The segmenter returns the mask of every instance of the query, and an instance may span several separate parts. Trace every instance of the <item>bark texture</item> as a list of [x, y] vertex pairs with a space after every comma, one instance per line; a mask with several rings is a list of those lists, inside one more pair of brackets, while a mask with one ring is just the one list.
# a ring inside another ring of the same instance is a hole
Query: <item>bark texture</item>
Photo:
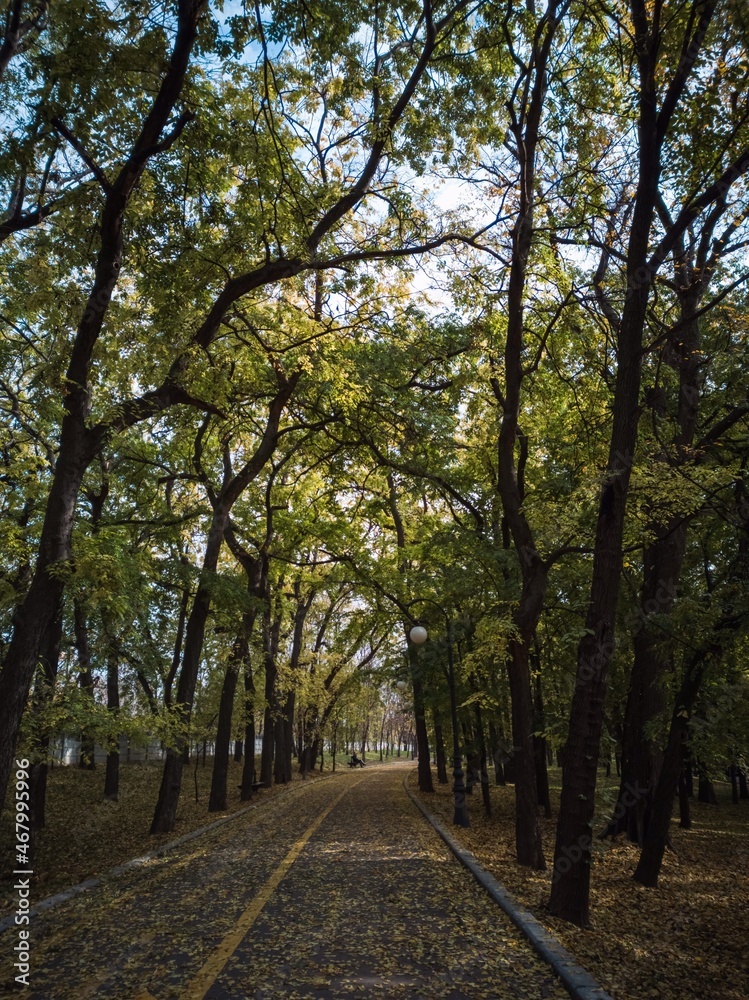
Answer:
[[[643, 336], [650, 290], [656, 270], [703, 207], [696, 198], [680, 216], [653, 253], [650, 246], [653, 217], [658, 200], [662, 150], [673, 114], [686, 88], [714, 12], [714, 1], [693, 4], [694, 20], [688, 21], [682, 59], [664, 91], [660, 108], [657, 78], [662, 51], [656, 25], [662, 13], [662, 0], [648, 7], [642, 0], [631, 0], [630, 7], [639, 77], [638, 112], [638, 178], [627, 252], [626, 274], [627, 286], [622, 314], [616, 325], [617, 367], [609, 458], [597, 516], [591, 595], [586, 620], [586, 634], [578, 647], [578, 664], [563, 771], [563, 782], [549, 910], [555, 915], [582, 926], [588, 925], [593, 811], [608, 668], [614, 648], [614, 626], [622, 562], [622, 542], [626, 501], [637, 438]], [[708, 202], [716, 193], [705, 193]]]

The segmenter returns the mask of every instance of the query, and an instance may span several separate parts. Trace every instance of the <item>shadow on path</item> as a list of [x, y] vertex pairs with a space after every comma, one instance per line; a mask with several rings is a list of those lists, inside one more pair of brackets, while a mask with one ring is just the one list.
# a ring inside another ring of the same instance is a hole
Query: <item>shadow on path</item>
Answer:
[[[174, 854], [113, 880], [36, 919], [32, 929], [31, 988], [22, 995], [37, 1000], [173, 1000], [272, 1000], [276, 998], [421, 998], [427, 1000], [470, 998], [563, 998], [567, 994], [513, 926], [466, 873], [406, 796], [403, 786], [404, 766], [391, 766], [341, 774], [333, 780], [313, 784], [277, 802], [267, 816], [260, 810], [214, 831]], [[12, 981], [12, 932], [2, 936], [2, 984], [7, 988]]]

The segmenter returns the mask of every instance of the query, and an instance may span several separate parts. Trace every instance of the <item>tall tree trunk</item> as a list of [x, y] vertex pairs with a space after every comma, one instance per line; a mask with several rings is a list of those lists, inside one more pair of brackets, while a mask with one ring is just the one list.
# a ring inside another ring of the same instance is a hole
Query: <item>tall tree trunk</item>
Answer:
[[265, 703], [260, 773], [260, 783], [267, 788], [272, 787], [274, 770], [275, 732], [275, 724], [280, 712], [276, 688], [277, 671], [276, 662], [276, 655], [280, 630], [280, 615], [276, 622], [271, 622], [271, 609], [267, 606], [263, 620], [263, 636], [265, 671]]
[[678, 784], [680, 820], [680, 827], [684, 829], [691, 829], [691, 811], [690, 800], [688, 792], [688, 785], [684, 768], [682, 767], [679, 775]]
[[447, 773], [447, 759], [445, 747], [444, 736], [440, 717], [435, 709], [434, 714], [434, 725], [436, 756], [436, 762], [438, 783], [447, 785], [449, 781]]
[[533, 243], [536, 188], [536, 157], [549, 80], [547, 69], [557, 29], [568, 4], [549, 0], [533, 34], [532, 55], [528, 67], [523, 67], [528, 79], [514, 91], [509, 107], [511, 119], [507, 143], [516, 159], [518, 171], [517, 212], [511, 235], [512, 247], [507, 296], [507, 328], [504, 356], [504, 388], [495, 373], [490, 382], [502, 415], [499, 435], [497, 484], [504, 514], [504, 531], [510, 533], [517, 556], [522, 582], [520, 598], [512, 613], [515, 634], [511, 640], [507, 665], [512, 706], [516, 824], [516, 853], [519, 863], [541, 870], [545, 868], [537, 810], [537, 793], [532, 731], [532, 702], [528, 653], [542, 612], [548, 581], [548, 566], [539, 556], [524, 505], [524, 477], [529, 445], [520, 427], [523, 382], [527, 372], [526, 341], [524, 335], [524, 309], [529, 258]]
[[693, 761], [691, 750], [688, 743], [685, 743], [684, 766], [685, 781], [687, 793], [690, 799], [694, 799], [694, 784]]
[[[113, 735], [113, 741], [108, 748], [106, 764], [104, 791], [104, 798], [111, 801], [118, 801], [119, 795], [119, 764], [120, 760], [119, 737], [119, 731]], [[117, 721], [120, 708], [118, 656], [116, 650], [111, 642], [107, 660], [107, 710]]]
[[[74, 602], [74, 629], [79, 671], [78, 683], [81, 690], [93, 706], [95, 702], [94, 683], [88, 638], [88, 626], [86, 612], [81, 602], [77, 598]], [[91, 770], [95, 769], [95, 746], [94, 741], [85, 729], [80, 734], [79, 768]]]
[[408, 644], [408, 652], [414, 702], [414, 713], [418, 761], [417, 762], [418, 787], [421, 792], [428, 793], [434, 792], [431, 768], [429, 743], [427, 730], [422, 678], [417, 649], [408, 639], [408, 629], [406, 629], [406, 640]]
[[233, 709], [238, 679], [246, 640], [242, 632], [234, 640], [226, 670], [220, 699], [211, 786], [208, 808], [209, 812], [224, 811], [228, 808], [227, 789]]
[[292, 689], [287, 696], [283, 711], [284, 743], [284, 783], [292, 781], [294, 744], [293, 731], [296, 692]]
[[[608, 667], [614, 648], [614, 626], [622, 559], [622, 541], [626, 496], [637, 431], [640, 351], [633, 356], [631, 352], [620, 352], [609, 470], [599, 504], [591, 595], [586, 621], [586, 632], [578, 648], [577, 674], [564, 757], [562, 792], [557, 830], [550, 907], [553, 914], [581, 926], [588, 926], [592, 832], [592, 826]], [[631, 332], [639, 344], [644, 316], [644, 302], [642, 314], [632, 315], [631, 322], [636, 328]]]
[[319, 721], [318, 711], [315, 706], [309, 706], [303, 711], [302, 724], [302, 751], [300, 761], [299, 772], [306, 776], [314, 767], [319, 751], [318, 725]]
[[[665, 708], [665, 691], [663, 679], [671, 667], [670, 658], [661, 652], [662, 629], [651, 625], [651, 616], [670, 615], [676, 594], [686, 550], [688, 521], [682, 513], [665, 522], [653, 520], [646, 533], [654, 540], [645, 546], [643, 583], [640, 604], [640, 621], [634, 636], [634, 656], [623, 729], [621, 785], [613, 819], [607, 832], [612, 835], [625, 831], [629, 840], [643, 846], [661, 763], [658, 741], [650, 733]], [[697, 430], [700, 389], [700, 334], [698, 314], [711, 274], [704, 259], [691, 261], [684, 246], [675, 257], [674, 272], [680, 303], [679, 333], [670, 337], [666, 345], [667, 355], [679, 372], [678, 430], [671, 453], [658, 456], [658, 461], [671, 464], [693, 460], [692, 448]], [[634, 798], [627, 793], [630, 788], [647, 789], [647, 793]]]
[[[259, 782], [265, 789], [273, 786], [273, 774], [275, 739], [273, 707], [267, 703], [264, 712]], [[267, 670], [266, 672], [266, 692], [267, 688]]]
[[[332, 757], [332, 771], [336, 772], [336, 757], [338, 750], [337, 735], [338, 737], [338, 728], [339, 724], [337, 720], [333, 723], [333, 727], [330, 750]], [[321, 754], [321, 762], [320, 769], [322, 772], [322, 760], [323, 746], [321, 742], [320, 752]]]
[[705, 770], [699, 774], [698, 789], [698, 801], [712, 805], [717, 805], [717, 798], [712, 781]]
[[58, 452], [42, 525], [37, 561], [29, 590], [13, 616], [13, 634], [0, 675], [0, 803], [4, 803], [21, 720], [41, 650], [49, 647], [49, 634], [60, 611], [67, 572], [71, 567], [71, 541], [77, 501], [85, 471], [104, 444], [107, 428], [91, 425], [90, 370], [94, 352], [120, 272], [123, 258], [123, 220], [131, 197], [149, 161], [159, 151], [163, 133], [181, 93], [200, 14], [204, 5], [202, 0], [179, 4], [177, 30], [169, 62], [156, 96], [128, 154], [106, 192], [99, 228], [99, 248], [89, 295], [74, 337], [64, 384], [63, 409]]
[[[178, 725], [176, 746], [167, 751], [159, 797], [151, 828], [152, 835], [173, 830], [181, 785], [184, 757], [207, 620], [211, 604], [212, 586], [225, 533], [229, 527], [229, 516], [233, 505], [247, 487], [257, 476], [273, 455], [277, 444], [280, 419], [298, 381], [298, 375], [288, 380], [278, 373], [279, 388], [269, 407], [264, 433], [253, 455], [236, 474], [232, 474], [229, 444], [225, 443], [224, 454], [225, 477], [220, 492], [208, 491], [214, 511], [208, 533], [201, 575], [186, 628], [185, 642], [176, 700], [174, 708]], [[200, 433], [209, 425], [206, 420]]]
[[286, 755], [286, 749], [285, 742], [286, 734], [285, 721], [282, 708], [279, 704], [278, 710], [275, 716], [273, 728], [274, 746], [274, 766], [273, 779], [275, 784], [287, 784], [285, 767]]
[[32, 581], [24, 599], [13, 616], [13, 634], [0, 675], [0, 803], [4, 800], [7, 784], [12, 766], [20, 724], [40, 652], [50, 645], [50, 633], [61, 611], [67, 569], [70, 565], [72, 528], [75, 517], [76, 504], [84, 472], [93, 457], [90, 450], [84, 414], [67, 412], [63, 418], [59, 450], [43, 523], [37, 562]]
[[[283, 730], [282, 739], [282, 753], [277, 755], [276, 781], [282, 780], [283, 784], [292, 780], [294, 745], [294, 725], [296, 709], [296, 688], [304, 637], [304, 626], [316, 594], [316, 588], [312, 586], [307, 594], [303, 595], [300, 582], [296, 581], [293, 588], [296, 604], [293, 629], [291, 654], [289, 660], [290, 687], [284, 704], [281, 718]], [[300, 760], [303, 754], [301, 741], [297, 752]]]
[[248, 801], [253, 797], [255, 778], [255, 686], [251, 658], [250, 643], [261, 604], [268, 601], [268, 547], [273, 533], [270, 485], [266, 490], [266, 538], [257, 556], [251, 555], [240, 543], [229, 524], [225, 533], [225, 538], [233, 554], [245, 571], [250, 606], [243, 616], [241, 654], [244, 682], [243, 716], [244, 724], [244, 761], [240, 791], [240, 801]]
[[207, 540], [201, 577], [187, 623], [182, 663], [177, 690], [176, 702], [173, 707], [177, 729], [174, 746], [167, 749], [159, 796], [151, 827], [151, 834], [171, 832], [174, 826], [181, 787], [185, 753], [188, 748], [188, 732], [198, 675], [206, 624], [210, 608], [213, 577], [215, 573], [229, 511], [226, 506], [215, 508]]
[[746, 773], [741, 769], [738, 774], [739, 786], [739, 798], [742, 800], [749, 800], [749, 788], [747, 785]]
[[536, 642], [534, 665], [536, 670], [534, 686], [534, 727], [533, 742], [537, 789], [538, 803], [544, 810], [544, 814], [547, 819], [552, 815], [547, 764], [547, 741], [544, 734], [546, 726], [542, 687], [541, 682], [539, 650]]
[[[682, 57], [676, 70], [666, 68], [659, 24], [664, 9], [661, 0], [647, 6], [640, 0], [631, 0], [632, 44], [638, 67], [638, 176], [626, 261], [626, 292], [621, 318], [612, 320], [618, 354], [610, 450], [597, 519], [590, 602], [586, 619], [586, 633], [578, 648], [578, 665], [566, 751], [550, 904], [550, 912], [579, 925], [588, 925], [592, 829], [597, 771], [608, 669], [614, 647], [614, 626], [622, 562], [622, 543], [626, 502], [637, 437], [643, 337], [650, 290], [657, 269], [702, 210], [725, 197], [725, 190], [749, 165], [743, 161], [739, 170], [731, 170], [731, 180], [707, 188], [700, 198], [692, 198], [674, 222], [662, 216], [666, 234], [653, 252], [650, 241], [654, 211], [659, 199], [661, 156], [675, 111], [686, 93], [715, 11], [715, 0], [693, 3], [681, 42]], [[603, 296], [602, 279], [596, 284], [596, 294]]]
[[[170, 667], [167, 675], [164, 679], [164, 703], [167, 708], [172, 707], [173, 685], [178, 671], [182, 656], [184, 635], [189, 605], [189, 590], [184, 588], [181, 599], [175, 639]], [[181, 560], [187, 563], [187, 558], [183, 553]]]
[[729, 766], [728, 773], [729, 781], [731, 785], [732, 799], [732, 804], [738, 804], [739, 798], [738, 765], [733, 764]]
[[618, 357], [611, 438], [606, 476], [599, 499], [590, 600], [585, 622], [586, 632], [578, 647], [577, 673], [564, 758], [562, 791], [558, 823], [550, 904], [552, 914], [584, 927], [589, 924], [590, 867], [595, 794], [608, 669], [614, 646], [614, 627], [622, 562], [622, 542], [627, 494], [637, 438], [643, 333], [652, 274], [647, 266], [650, 235], [659, 183], [661, 138], [658, 134], [654, 71], [657, 64], [657, 43], [650, 37], [647, 14], [637, 11], [636, 40], [640, 73], [639, 132], [639, 173], [627, 259], [627, 289], [623, 312], [618, 327]]
[[[410, 641], [409, 635], [411, 622], [404, 622], [403, 627], [407, 650], [408, 664], [412, 685], [418, 761], [417, 769], [419, 791], [426, 793], [434, 793], [430, 761], [430, 752], [426, 722], [422, 679], [417, 647]], [[389, 471], [387, 479], [388, 483], [390, 508], [394, 524], [399, 555], [399, 571], [403, 574], [408, 566], [405, 554], [406, 540], [404, 525], [398, 507], [398, 501], [394, 475]]]
[[668, 742], [653, 799], [653, 805], [640, 858], [633, 877], [640, 885], [656, 887], [666, 845], [682, 758], [684, 742], [687, 738], [689, 721], [709, 660], [721, 654], [719, 647], [715, 646], [711, 650], [696, 654], [686, 668], [672, 716]]
[[511, 659], [508, 664], [508, 674], [510, 685], [513, 743], [513, 777], [515, 784], [515, 815], [516, 855], [519, 863], [538, 870], [545, 869], [538, 816], [535, 762], [532, 732], [532, 706], [527, 643], [513, 638], [510, 642]]
[[255, 723], [254, 714], [255, 688], [249, 655], [247, 655], [244, 665], [244, 706], [245, 728], [245, 753], [240, 794], [240, 801], [249, 801], [253, 794], [253, 784], [255, 780]]
[[505, 779], [504, 768], [502, 762], [502, 743], [500, 731], [494, 723], [490, 721], [490, 739], [491, 743], [495, 777], [495, 784], [499, 786], [505, 785]]
[[479, 752], [479, 772], [484, 809], [487, 817], [491, 817], [492, 813], [491, 801], [487, 765], [487, 750], [481, 710], [478, 700], [475, 703], [476, 728]]
[[[45, 726], [39, 735], [38, 745], [35, 749], [30, 772], [30, 825], [33, 839], [35, 832], [44, 828], [46, 820], [46, 795], [49, 764], [50, 732]], [[47, 645], [41, 658], [40, 668], [35, 685], [32, 706], [35, 714], [41, 715], [54, 696], [62, 636], [62, 625], [61, 614], [54, 619], [47, 637]]]

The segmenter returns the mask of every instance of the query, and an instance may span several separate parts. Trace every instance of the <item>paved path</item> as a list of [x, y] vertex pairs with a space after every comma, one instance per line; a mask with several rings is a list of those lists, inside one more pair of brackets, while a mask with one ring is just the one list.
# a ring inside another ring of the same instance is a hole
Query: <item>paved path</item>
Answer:
[[[31, 988], [21, 995], [36, 1000], [173, 1000], [272, 1000], [276, 998], [419, 998], [425, 1000], [472, 998], [565, 998], [567, 994], [499, 910], [448, 851], [403, 791], [404, 766], [390, 765], [294, 786], [275, 800], [174, 852], [33, 919]], [[12, 983], [9, 955], [13, 931], [1, 937], [0, 985]]]

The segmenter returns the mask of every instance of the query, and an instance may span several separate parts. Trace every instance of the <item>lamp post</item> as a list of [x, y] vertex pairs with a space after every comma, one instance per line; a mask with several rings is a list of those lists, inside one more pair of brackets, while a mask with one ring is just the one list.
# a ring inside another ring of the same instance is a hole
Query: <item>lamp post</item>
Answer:
[[[418, 600], [426, 601], [438, 608], [445, 618], [448, 659], [448, 672], [447, 676], [449, 689], [453, 737], [453, 777], [454, 813], [453, 824], [463, 827], [469, 827], [470, 823], [466, 806], [464, 776], [463, 772], [459, 738], [453, 656], [451, 623], [448, 615], [441, 606], [427, 598], [422, 598]], [[412, 642], [418, 645], [424, 644], [428, 637], [427, 629], [420, 625], [415, 625], [410, 631], [409, 635]]]

